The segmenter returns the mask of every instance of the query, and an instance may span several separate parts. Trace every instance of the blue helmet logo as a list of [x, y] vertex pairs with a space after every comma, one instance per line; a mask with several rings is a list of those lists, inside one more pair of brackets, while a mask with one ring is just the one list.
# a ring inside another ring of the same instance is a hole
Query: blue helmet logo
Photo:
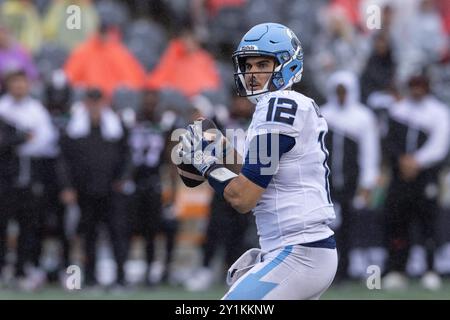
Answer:
[[[235, 70], [234, 74], [236, 87], [238, 94], [249, 98], [252, 102], [256, 102], [261, 95], [268, 92], [290, 88], [294, 84], [301, 80], [303, 69], [303, 50], [300, 42], [297, 37], [290, 29], [283, 25], [275, 23], [264, 23], [255, 26], [248, 31], [243, 37], [232, 57]], [[245, 76], [252, 73], [245, 70], [245, 62], [247, 57], [253, 57], [256, 56], [269, 56], [274, 58], [276, 64], [271, 76], [265, 85], [263, 89], [255, 91], [247, 87]]]

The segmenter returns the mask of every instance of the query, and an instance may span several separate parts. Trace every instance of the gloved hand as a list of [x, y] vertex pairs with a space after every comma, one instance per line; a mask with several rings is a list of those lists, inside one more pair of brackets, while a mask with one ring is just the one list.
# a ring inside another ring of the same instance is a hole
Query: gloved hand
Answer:
[[181, 144], [180, 155], [185, 163], [190, 163], [197, 169], [200, 174], [206, 178], [207, 173], [213, 165], [220, 161], [216, 155], [221, 142], [221, 137], [212, 141], [205, 138], [200, 127], [194, 124], [188, 125], [187, 132], [181, 136]]

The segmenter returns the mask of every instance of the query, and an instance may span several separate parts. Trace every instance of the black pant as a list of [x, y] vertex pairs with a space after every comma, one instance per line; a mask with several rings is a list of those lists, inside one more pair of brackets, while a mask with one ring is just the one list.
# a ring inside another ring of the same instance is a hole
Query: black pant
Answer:
[[336, 278], [340, 279], [344, 279], [348, 277], [349, 255], [351, 249], [353, 245], [352, 240], [352, 236], [353, 224], [355, 213], [352, 203], [353, 195], [351, 194], [344, 194], [337, 191], [332, 192], [333, 196], [333, 202], [340, 207], [341, 224], [337, 230], [335, 230], [336, 234], [335, 236], [339, 259], [338, 260], [338, 266], [337, 271]]
[[0, 216], [0, 273], [6, 262], [5, 259], [7, 248], [7, 227], [8, 223], [12, 216], [12, 212], [11, 212], [9, 207], [10, 205], [9, 201], [12, 194], [11, 190], [5, 189], [1, 190], [0, 197], [0, 209], [1, 207]]
[[411, 227], [415, 221], [421, 230], [427, 254], [427, 262], [429, 270], [433, 269], [434, 251], [436, 246], [435, 227], [438, 207], [436, 197], [430, 197], [426, 195], [426, 189], [428, 184], [419, 177], [416, 181], [410, 182], [406, 182], [395, 176], [389, 188], [387, 197], [385, 210], [386, 228], [386, 237], [389, 256], [387, 266], [387, 271], [397, 271], [404, 272], [406, 267], [408, 257], [411, 244]]
[[354, 193], [348, 193], [335, 190], [332, 192], [335, 208], [340, 207], [341, 224], [337, 230], [335, 235], [339, 259], [336, 279], [341, 280], [348, 278], [348, 270], [350, 262], [349, 256], [352, 249], [359, 248], [379, 247], [383, 245], [383, 225], [381, 209], [377, 208], [376, 209], [367, 207], [355, 208], [353, 202], [355, 197]]
[[[158, 232], [162, 231], [162, 210], [161, 191], [159, 182], [156, 180], [154, 186], [143, 185], [139, 185], [133, 197], [133, 216], [134, 232], [137, 233], [142, 234], [146, 243], [146, 255], [147, 263], [149, 264], [154, 261], [155, 238]], [[173, 246], [173, 240], [172, 242], [172, 248]]]
[[36, 178], [39, 182], [42, 189], [40, 193], [37, 197], [37, 203], [39, 210], [40, 226], [38, 235], [39, 239], [39, 251], [41, 251], [42, 244], [45, 237], [54, 237], [60, 242], [61, 248], [61, 257], [60, 268], [65, 270], [69, 265], [69, 260], [70, 248], [69, 241], [66, 235], [64, 226], [65, 222], [65, 208], [59, 198], [60, 190], [56, 184], [57, 179], [56, 174], [56, 159], [41, 159], [34, 162], [34, 166], [36, 174]]
[[240, 255], [247, 249], [245, 241], [246, 233], [249, 224], [250, 216], [247, 214], [242, 214], [233, 209], [227, 202], [216, 195], [214, 195], [211, 205], [211, 211], [207, 229], [205, 242], [203, 248], [203, 266], [208, 267], [219, 245], [223, 243], [225, 250], [225, 262], [227, 267], [231, 266]]
[[113, 194], [106, 196], [95, 196], [84, 194], [79, 194], [79, 204], [81, 212], [81, 223], [80, 227], [85, 243], [85, 253], [86, 257], [85, 264], [85, 277], [86, 283], [96, 283], [95, 273], [96, 261], [96, 242], [99, 230], [99, 226], [104, 222], [108, 230], [113, 250], [115, 261], [117, 265], [117, 281], [120, 282], [124, 280], [124, 264], [126, 260], [128, 252], [128, 227], [129, 223], [127, 218], [126, 203], [127, 200], [125, 196], [117, 194]]
[[156, 235], [162, 233], [165, 237], [165, 269], [162, 280], [164, 281], [169, 278], [169, 267], [172, 261], [178, 227], [178, 220], [174, 217], [165, 217], [163, 213], [161, 187], [161, 180], [158, 174], [137, 179], [137, 189], [133, 197], [133, 217], [134, 233], [143, 234], [146, 244], [146, 258], [149, 269], [151, 264], [155, 258], [155, 241]]
[[0, 267], [4, 267], [5, 259], [7, 237], [6, 230], [9, 219], [15, 218], [19, 226], [19, 233], [17, 241], [17, 257], [15, 269], [16, 276], [24, 276], [24, 263], [29, 262], [36, 265], [39, 261], [40, 247], [38, 235], [40, 231], [39, 217], [36, 202], [36, 198], [30, 188], [8, 188], [1, 193], [0, 200], [0, 204], [2, 209], [0, 215]]

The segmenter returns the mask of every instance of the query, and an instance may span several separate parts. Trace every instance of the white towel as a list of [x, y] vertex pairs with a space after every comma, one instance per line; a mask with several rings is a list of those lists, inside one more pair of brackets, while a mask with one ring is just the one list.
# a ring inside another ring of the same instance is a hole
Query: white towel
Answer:
[[262, 261], [262, 255], [263, 253], [261, 249], [257, 248], [253, 248], [248, 250], [237, 259], [229, 269], [227, 273], [227, 277], [226, 281], [229, 286], [232, 286], [235, 282], [249, 271], [249, 270]]
[[[68, 136], [75, 139], [86, 137], [90, 132], [91, 126], [90, 124], [89, 113], [86, 107], [83, 103], [76, 103], [72, 109], [72, 114], [67, 129]], [[123, 135], [123, 128], [119, 116], [109, 108], [104, 108], [101, 113], [100, 128], [102, 136], [105, 140], [112, 141], [120, 139]]]

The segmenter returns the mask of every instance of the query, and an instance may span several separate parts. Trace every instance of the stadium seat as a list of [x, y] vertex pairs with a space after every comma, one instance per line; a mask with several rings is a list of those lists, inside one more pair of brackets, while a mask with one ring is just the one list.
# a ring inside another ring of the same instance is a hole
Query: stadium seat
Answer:
[[212, 91], [208, 90], [201, 93], [201, 95], [202, 95], [209, 99], [211, 103], [215, 106], [220, 104], [224, 105], [228, 105], [229, 99], [229, 95], [227, 91], [223, 90]]
[[124, 28], [127, 23], [128, 23], [129, 19], [129, 14], [128, 7], [124, 4], [122, 2], [109, 0], [101, 0], [96, 3], [96, 8], [101, 21], [107, 22], [109, 26], [110, 25], [115, 25]]
[[126, 30], [125, 34], [126, 42], [128, 38], [129, 39], [134, 39], [136, 38], [149, 41], [156, 47], [160, 47], [164, 45], [167, 41], [167, 36], [165, 32], [162, 27], [155, 23], [150, 21], [141, 19], [134, 22], [129, 25]]
[[230, 43], [234, 44], [237, 38], [239, 38], [246, 30], [246, 26], [244, 23], [243, 11], [239, 8], [230, 7], [228, 8], [224, 8], [219, 11], [216, 16], [213, 17], [209, 24], [210, 35], [210, 40], [215, 44]]
[[112, 100], [112, 104], [115, 110], [119, 111], [125, 109], [132, 108], [130, 109], [136, 110], [138, 109], [141, 101], [141, 96], [139, 92], [126, 88], [123, 87], [119, 88], [114, 92]]
[[281, 0], [250, 0], [246, 5], [244, 22], [245, 20], [247, 29], [257, 24], [264, 23], [268, 21], [281, 23], [282, 22], [280, 10], [281, 4], [280, 6]]
[[149, 71], [153, 69], [159, 60], [160, 57], [167, 44], [167, 36], [162, 28], [155, 23], [144, 20], [138, 20], [128, 26], [125, 35], [125, 43], [130, 50], [144, 66]]
[[218, 61], [217, 63], [217, 67], [219, 71], [220, 77], [224, 88], [230, 88], [235, 85], [234, 84], [234, 75], [233, 77], [234, 72], [234, 68], [231, 63], [231, 62]]
[[187, 98], [179, 92], [171, 89], [164, 89], [160, 91], [160, 99], [158, 107], [162, 110], [172, 110], [183, 117], [187, 117], [188, 113], [192, 110], [191, 104]]
[[68, 52], [61, 46], [55, 43], [44, 43], [39, 53], [36, 55], [35, 60], [41, 76], [44, 80], [48, 80], [54, 70], [62, 68], [68, 56]]

